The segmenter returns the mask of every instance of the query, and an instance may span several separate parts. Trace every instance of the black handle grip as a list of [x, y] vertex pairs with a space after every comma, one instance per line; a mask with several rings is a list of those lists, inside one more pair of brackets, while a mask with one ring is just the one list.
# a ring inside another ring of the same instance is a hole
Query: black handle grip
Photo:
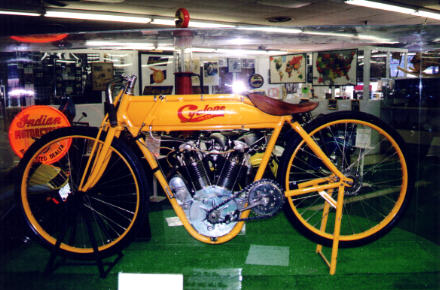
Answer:
[[116, 110], [113, 104], [108, 103], [110, 102], [105, 102], [104, 107], [106, 115], [107, 113], [109, 118], [110, 124], [113, 128], [114, 127], [117, 125], [117, 121]]

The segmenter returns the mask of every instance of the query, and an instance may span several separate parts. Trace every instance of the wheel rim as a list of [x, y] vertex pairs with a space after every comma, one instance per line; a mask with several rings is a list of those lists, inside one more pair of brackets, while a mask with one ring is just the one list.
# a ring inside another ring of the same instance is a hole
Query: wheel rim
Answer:
[[[402, 152], [396, 141], [385, 131], [376, 125], [366, 121], [346, 119], [348, 120], [338, 120], [321, 125], [312, 131], [310, 135], [344, 174], [354, 179], [354, 186], [345, 189], [340, 241], [348, 241], [359, 240], [375, 234], [391, 223], [401, 208], [404, 200], [408, 184], [408, 179], [406, 163]], [[330, 207], [326, 229], [320, 227], [323, 216], [324, 201], [319, 194], [315, 192], [297, 198], [289, 197], [288, 201], [291, 209], [302, 225], [314, 233], [328, 239], [333, 239], [335, 209]], [[293, 153], [288, 163], [285, 185], [286, 190], [297, 188], [295, 184], [316, 178], [330, 176], [330, 172], [315, 156], [302, 140]], [[337, 199], [337, 188], [332, 194], [333, 198]], [[365, 139], [371, 139], [369, 143]]]
[[[94, 252], [94, 239], [96, 242], [97, 250], [102, 252], [118, 244], [130, 232], [139, 213], [140, 198], [139, 187], [135, 174], [127, 160], [114, 147], [110, 147], [111, 153], [107, 167], [102, 176], [95, 186], [86, 192], [79, 192], [77, 188], [93, 144], [95, 139], [85, 136], [70, 136], [54, 140], [41, 148], [36, 152], [25, 167], [21, 185], [21, 199], [24, 212], [33, 231], [48, 243], [55, 246], [60, 241], [59, 248], [71, 253], [86, 254]], [[38, 162], [38, 155], [51, 145], [65, 141], [67, 137], [72, 142], [66, 155], [55, 163], [48, 165]]]

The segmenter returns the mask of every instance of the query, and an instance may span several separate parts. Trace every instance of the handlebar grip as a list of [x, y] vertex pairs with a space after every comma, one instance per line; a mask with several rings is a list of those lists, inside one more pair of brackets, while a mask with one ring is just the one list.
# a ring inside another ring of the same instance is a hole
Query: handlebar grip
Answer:
[[117, 125], [117, 121], [116, 110], [114, 105], [108, 102], [105, 102], [104, 105], [104, 109], [106, 114], [108, 114], [109, 120], [111, 126], [114, 127]]

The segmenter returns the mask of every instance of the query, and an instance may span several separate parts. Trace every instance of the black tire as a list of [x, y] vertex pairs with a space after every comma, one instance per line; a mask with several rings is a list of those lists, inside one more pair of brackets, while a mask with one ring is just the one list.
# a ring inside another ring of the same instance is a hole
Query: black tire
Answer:
[[[67, 257], [75, 259], [96, 259], [96, 254], [103, 258], [110, 256], [120, 251], [128, 245], [135, 236], [137, 228], [145, 221], [148, 205], [148, 200], [146, 192], [147, 187], [144, 168], [139, 159], [124, 141], [115, 138], [110, 147], [111, 153], [107, 166], [101, 177], [94, 186], [85, 192], [79, 192], [77, 188], [85, 168], [91, 148], [98, 132], [97, 128], [81, 127], [68, 127], [55, 130], [39, 139], [28, 149], [20, 163], [16, 191], [19, 206], [23, 213], [24, 217], [32, 232], [41, 244], [50, 250], [59, 248], [58, 253]], [[64, 143], [64, 148], [56, 162], [39, 162], [38, 157], [42, 158], [41, 152]], [[101, 137], [101, 144], [105, 137]], [[98, 253], [94, 253], [96, 246]]]
[[[376, 117], [365, 113], [349, 112], [338, 112], [320, 116], [303, 127], [308, 132], [339, 170], [354, 179], [355, 183], [352, 187], [345, 190], [341, 226], [340, 247], [350, 247], [359, 246], [374, 241], [388, 232], [399, 220], [409, 200], [409, 189], [412, 183], [412, 175], [408, 173], [404, 142], [395, 130]], [[294, 227], [314, 242], [328, 246], [332, 245], [333, 239], [335, 209], [330, 206], [327, 228], [321, 230], [321, 221], [323, 216], [324, 200], [317, 191], [297, 197], [288, 197], [285, 207], [285, 213]], [[297, 134], [292, 134], [281, 159], [278, 180], [286, 190], [297, 189], [299, 183], [322, 177], [327, 177], [332, 174]], [[333, 192], [327, 191], [336, 201], [337, 189]]]

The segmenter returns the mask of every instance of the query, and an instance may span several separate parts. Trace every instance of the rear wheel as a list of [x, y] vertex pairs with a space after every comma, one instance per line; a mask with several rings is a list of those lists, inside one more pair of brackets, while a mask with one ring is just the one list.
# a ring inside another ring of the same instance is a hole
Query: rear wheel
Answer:
[[[18, 198], [26, 220], [32, 231], [43, 245], [49, 249], [58, 248], [60, 253], [72, 258], [83, 259], [95, 259], [95, 247], [102, 258], [109, 256], [122, 249], [133, 239], [136, 229], [145, 218], [147, 205], [145, 177], [145, 173], [139, 160], [128, 147], [125, 143], [115, 139], [110, 147], [111, 154], [106, 167], [98, 182], [86, 192], [79, 191], [78, 187], [97, 134], [97, 129], [72, 127], [59, 129], [44, 136], [32, 145], [19, 164], [19, 181], [17, 185]], [[44, 152], [54, 152], [53, 148], [62, 148], [59, 152], [55, 162], [44, 161]], [[101, 139], [98, 144], [104, 144]]]
[[[377, 118], [367, 114], [356, 112], [339, 112], [320, 117], [306, 125], [305, 129], [331, 160], [345, 176], [352, 178], [354, 182], [353, 186], [345, 188], [341, 227], [340, 246], [350, 247], [364, 244], [375, 240], [390, 230], [400, 217], [408, 199], [409, 174], [403, 151], [403, 143], [400, 137], [393, 129]], [[321, 244], [328, 245], [332, 243], [334, 229], [335, 209], [331, 206], [327, 214], [324, 210], [325, 200], [319, 192], [313, 192], [308, 194], [295, 197], [289, 197], [286, 209], [287, 215], [294, 226], [311, 239]], [[280, 167], [280, 181], [287, 191], [298, 188], [298, 184], [319, 178], [333, 175], [303, 140], [295, 139], [287, 144]], [[326, 193], [337, 199], [337, 188], [332, 191], [327, 189]], [[327, 225], [325, 229], [321, 226], [322, 217], [328, 217]]]

